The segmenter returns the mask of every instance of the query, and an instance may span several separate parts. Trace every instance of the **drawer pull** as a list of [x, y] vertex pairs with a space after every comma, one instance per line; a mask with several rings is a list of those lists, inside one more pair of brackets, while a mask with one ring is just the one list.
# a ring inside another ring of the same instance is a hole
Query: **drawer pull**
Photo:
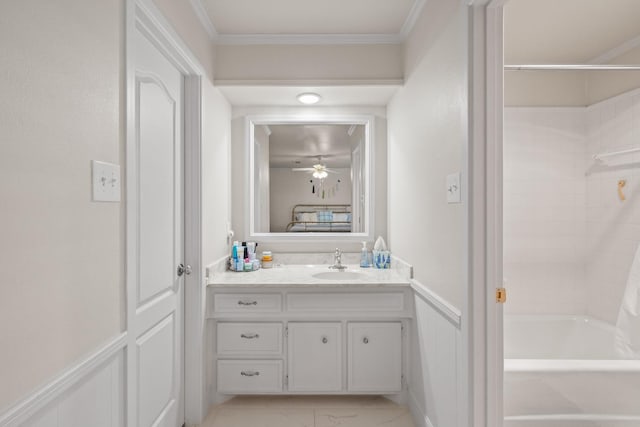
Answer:
[[369, 339], [366, 337], [363, 338], [363, 343], [366, 344], [370, 343], [369, 342]]
[[258, 302], [254, 300], [255, 301], [247, 301], [239, 300], [238, 303], [238, 305], [244, 306], [248, 306], [252, 305], [256, 306], [258, 303]]
[[240, 336], [245, 339], [254, 339], [259, 338], [259, 334], [255, 333], [242, 333]]
[[327, 337], [323, 337], [322, 339], [322, 343], [326, 344], [327, 342], [328, 344], [328, 339]]
[[260, 372], [258, 371], [242, 371], [240, 372], [241, 376], [251, 377], [255, 376], [259, 376], [260, 374]]

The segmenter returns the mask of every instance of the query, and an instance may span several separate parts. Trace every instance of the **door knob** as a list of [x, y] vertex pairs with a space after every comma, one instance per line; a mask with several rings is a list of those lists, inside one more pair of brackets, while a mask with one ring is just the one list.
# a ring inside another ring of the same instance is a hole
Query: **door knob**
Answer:
[[183, 275], [183, 274], [190, 275], [192, 272], [192, 267], [189, 265], [185, 265], [181, 263], [181, 264], [178, 265], [177, 270], [177, 274], [179, 277]]

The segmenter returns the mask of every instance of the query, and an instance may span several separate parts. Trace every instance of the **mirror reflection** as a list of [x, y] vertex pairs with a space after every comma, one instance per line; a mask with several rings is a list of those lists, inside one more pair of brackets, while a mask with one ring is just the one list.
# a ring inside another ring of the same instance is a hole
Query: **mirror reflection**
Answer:
[[363, 124], [296, 123], [286, 124], [255, 125], [253, 137], [254, 191], [254, 231], [258, 233], [285, 233], [293, 235], [300, 233], [360, 233], [364, 231], [365, 203], [365, 170], [366, 130]]

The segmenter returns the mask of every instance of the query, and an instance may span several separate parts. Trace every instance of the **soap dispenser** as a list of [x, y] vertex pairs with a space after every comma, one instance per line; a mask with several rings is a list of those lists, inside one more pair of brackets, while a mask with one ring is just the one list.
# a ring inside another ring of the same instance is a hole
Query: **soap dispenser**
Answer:
[[360, 267], [362, 268], [366, 268], [370, 267], [369, 260], [368, 252], [366, 244], [366, 240], [362, 242], [363, 245], [361, 250], [361, 254]]

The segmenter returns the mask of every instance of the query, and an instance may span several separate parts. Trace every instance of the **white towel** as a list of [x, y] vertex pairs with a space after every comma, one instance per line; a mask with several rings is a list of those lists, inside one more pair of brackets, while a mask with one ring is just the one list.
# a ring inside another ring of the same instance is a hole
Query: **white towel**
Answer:
[[615, 344], [616, 350], [623, 358], [630, 359], [640, 359], [640, 245], [636, 252], [629, 274], [624, 295], [620, 309], [616, 325], [617, 329], [616, 331]]

